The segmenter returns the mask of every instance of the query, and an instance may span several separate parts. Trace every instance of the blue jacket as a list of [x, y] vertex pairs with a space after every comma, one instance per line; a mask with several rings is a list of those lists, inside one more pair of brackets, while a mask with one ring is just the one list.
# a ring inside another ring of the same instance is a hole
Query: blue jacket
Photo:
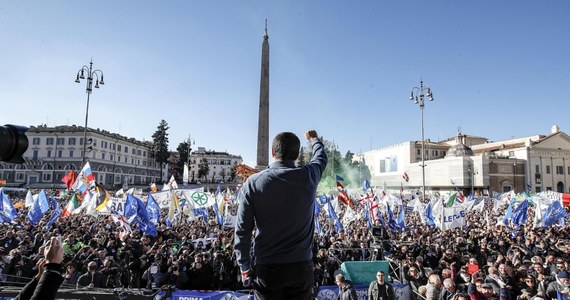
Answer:
[[241, 271], [248, 271], [252, 266], [250, 254], [252, 245], [252, 230], [256, 227], [256, 232], [253, 247], [253, 254], [256, 263], [265, 264], [277, 264], [310, 261], [312, 257], [312, 252], [314, 225], [314, 206], [317, 187], [327, 163], [327, 157], [323, 145], [319, 140], [312, 143], [312, 158], [308, 164], [297, 167], [294, 161], [277, 161], [264, 170], [249, 177], [238, 194], [239, 205], [235, 230], [235, 252]]

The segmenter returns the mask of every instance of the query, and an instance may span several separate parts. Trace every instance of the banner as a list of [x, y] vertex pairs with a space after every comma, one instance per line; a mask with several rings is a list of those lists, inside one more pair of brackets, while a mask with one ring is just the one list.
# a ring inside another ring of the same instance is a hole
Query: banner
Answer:
[[[338, 286], [320, 286], [317, 294], [316, 299], [321, 300], [332, 300], [337, 299], [339, 289]], [[412, 293], [409, 287], [409, 285], [405, 284], [393, 283], [395, 284], [391, 284], [394, 289], [395, 295], [395, 300], [407, 300], [412, 299], [411, 295]], [[369, 285], [354, 285], [357, 295], [357, 300], [368, 300], [368, 289]]]
[[443, 208], [443, 218], [442, 231], [447, 230], [455, 228], [464, 226], [466, 222], [466, 216], [465, 207], [461, 206], [455, 206], [448, 208]]
[[[191, 199], [192, 193], [197, 192], [203, 192], [204, 188], [200, 187], [201, 188], [189, 189], [175, 189], [163, 191], [152, 193], [151, 194], [158, 204], [161, 209], [168, 208], [169, 208], [170, 204], [172, 198], [170, 193], [173, 192], [180, 198], [183, 198], [189, 200]], [[185, 198], [185, 195], [188, 195], [189, 198]]]

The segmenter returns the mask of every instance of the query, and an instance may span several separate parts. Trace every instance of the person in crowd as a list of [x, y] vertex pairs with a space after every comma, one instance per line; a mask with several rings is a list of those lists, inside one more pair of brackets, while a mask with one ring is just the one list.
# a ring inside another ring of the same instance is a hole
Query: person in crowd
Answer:
[[556, 280], [550, 283], [547, 288], [546, 293], [547, 296], [552, 299], [559, 299], [557, 294], [561, 294], [564, 297], [570, 296], [570, 281], [569, 274], [565, 271], [560, 271], [556, 276]]
[[351, 281], [346, 279], [344, 275], [342, 274], [337, 274], [335, 277], [335, 282], [339, 288], [339, 292], [337, 298], [337, 300], [358, 300], [357, 296], [356, 291]]
[[[319, 139], [316, 131], [310, 130], [304, 134], [312, 147], [312, 156], [309, 163], [297, 167], [295, 163], [299, 157], [300, 141], [295, 134], [288, 132], [279, 133], [272, 141], [272, 156], [275, 162], [267, 169], [250, 176], [238, 194], [239, 206], [235, 231], [235, 252], [241, 270], [242, 282], [249, 287], [254, 269], [257, 278], [253, 281], [256, 299], [311, 299], [314, 280], [312, 254], [314, 223], [314, 205], [317, 187], [327, 163], [327, 156], [323, 144]], [[254, 224], [256, 228], [253, 255], [255, 259], [255, 266], [250, 257]]]
[[378, 271], [376, 275], [377, 276], [376, 280], [372, 281], [369, 286], [368, 291], [368, 300], [395, 300], [395, 292], [393, 288], [390, 284], [385, 281], [386, 274], [382, 271]]
[[98, 271], [98, 265], [96, 261], [92, 261], [88, 263], [87, 272], [83, 274], [78, 278], [77, 285], [77, 289], [84, 288], [106, 288], [106, 276], [102, 273]]
[[456, 290], [455, 282], [450, 278], [445, 278], [443, 282], [443, 288], [440, 293], [437, 299], [440, 300], [452, 300], [458, 293], [457, 288]]
[[442, 288], [442, 281], [440, 276], [436, 274], [431, 274], [428, 279], [428, 282], [426, 286], [426, 299], [429, 300], [436, 300], [441, 292]]
[[[78, 271], [77, 267], [74, 263], [70, 262], [71, 263], [67, 263], [64, 275], [63, 274], [64, 280], [62, 285], [65, 287], [75, 288], [78, 280], [81, 275]], [[65, 254], [65, 249], [64, 252]]]

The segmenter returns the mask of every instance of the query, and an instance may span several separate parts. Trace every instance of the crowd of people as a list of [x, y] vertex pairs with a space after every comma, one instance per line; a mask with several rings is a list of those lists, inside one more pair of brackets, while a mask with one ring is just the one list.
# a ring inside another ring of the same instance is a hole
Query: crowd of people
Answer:
[[[322, 226], [321, 232], [314, 236], [313, 254], [315, 286], [338, 284], [339, 265], [345, 261], [362, 261], [388, 259], [395, 266], [388, 275], [392, 280], [397, 280], [410, 285], [415, 299], [555, 299], [569, 295], [570, 223], [541, 228], [532, 228], [532, 207], [527, 225], [516, 228], [491, 224], [485, 219], [502, 214], [487, 207], [484, 212], [472, 211], [468, 214], [466, 227], [445, 231], [423, 224], [416, 213], [406, 214], [407, 230], [397, 231], [385, 230], [386, 236], [378, 243], [365, 220], [357, 219], [343, 225], [343, 230], [338, 231], [324, 212], [318, 216]], [[189, 290], [244, 290], [234, 252], [234, 228], [221, 226], [216, 220], [216, 216], [212, 210], [208, 220], [197, 219], [167, 226], [163, 221], [157, 224], [157, 236], [144, 235], [136, 229], [125, 236], [113, 219], [106, 215], [92, 216], [78, 213], [61, 219], [45, 231], [47, 216], [35, 227], [28, 222], [26, 207], [20, 207], [15, 221], [1, 224], [0, 252], [1, 284], [11, 286], [24, 285], [38, 273], [37, 263], [42, 257], [41, 249], [52, 236], [61, 237], [64, 253], [62, 264], [64, 268], [62, 289], [157, 288], [166, 286]], [[26, 196], [18, 193], [7, 193], [13, 202], [21, 201]], [[229, 209], [236, 210], [238, 204], [229, 202]], [[60, 197], [61, 204], [65, 205], [68, 198]], [[53, 189], [47, 193], [60, 194]]]

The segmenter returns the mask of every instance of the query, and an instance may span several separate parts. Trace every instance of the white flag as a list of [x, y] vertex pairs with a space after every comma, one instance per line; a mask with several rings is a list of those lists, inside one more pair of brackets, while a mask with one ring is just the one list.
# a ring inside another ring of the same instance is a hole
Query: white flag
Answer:
[[465, 208], [460, 206], [456, 206], [452, 207], [443, 209], [443, 218], [442, 229], [443, 231], [459, 227], [463, 227], [466, 222], [466, 215]]

